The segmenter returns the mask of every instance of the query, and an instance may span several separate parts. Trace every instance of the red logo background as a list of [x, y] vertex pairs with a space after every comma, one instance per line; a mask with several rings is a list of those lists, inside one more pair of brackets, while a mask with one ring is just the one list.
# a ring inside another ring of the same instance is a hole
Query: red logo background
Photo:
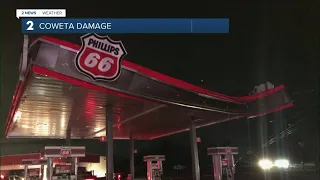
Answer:
[[[88, 47], [85, 47], [80, 57], [79, 58], [79, 64], [82, 69], [91, 73], [95, 76], [112, 77], [116, 75], [120, 67], [116, 67], [118, 66], [118, 59], [115, 57], [108, 54], [106, 54]], [[114, 60], [114, 62], [109, 70], [105, 72], [101, 72], [98, 68], [98, 65], [104, 57], [108, 57]], [[98, 60], [98, 64], [94, 67], [92, 67], [92, 68], [85, 65], [85, 63], [84, 63], [89, 54], [91, 54], [92, 53], [96, 53], [100, 55], [100, 57]]]

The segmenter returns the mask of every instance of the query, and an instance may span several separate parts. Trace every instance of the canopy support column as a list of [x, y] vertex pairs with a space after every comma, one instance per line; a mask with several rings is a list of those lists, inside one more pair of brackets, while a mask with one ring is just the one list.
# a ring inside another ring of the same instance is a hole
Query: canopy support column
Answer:
[[43, 176], [44, 172], [44, 165], [41, 165], [40, 167], [41, 177], [40, 175], [40, 180], [44, 180], [44, 174]]
[[49, 157], [47, 161], [47, 180], [52, 180], [53, 170], [53, 161], [52, 157]]
[[27, 179], [28, 175], [28, 165], [24, 165], [24, 179]]
[[134, 180], [134, 175], [135, 171], [134, 164], [134, 155], [135, 154], [134, 150], [135, 152], [134, 147], [134, 141], [133, 136], [131, 131], [130, 136], [130, 176], [131, 180]]
[[[66, 131], [66, 146], [71, 146], [71, 128], [68, 127]], [[72, 164], [71, 168], [72, 166], [72, 172], [78, 171], [75, 169], [74, 160], [74, 158], [69, 157], [69, 158], [66, 159], [67, 163], [71, 163]]]
[[190, 139], [192, 163], [192, 166], [193, 180], [200, 180], [200, 169], [199, 164], [198, 149], [197, 145], [196, 128], [193, 119], [191, 119], [190, 128]]
[[106, 179], [109, 180], [113, 180], [114, 169], [113, 152], [113, 106], [109, 104], [109, 105], [106, 106], [106, 115], [107, 133], [106, 131], [107, 137], [107, 174]]

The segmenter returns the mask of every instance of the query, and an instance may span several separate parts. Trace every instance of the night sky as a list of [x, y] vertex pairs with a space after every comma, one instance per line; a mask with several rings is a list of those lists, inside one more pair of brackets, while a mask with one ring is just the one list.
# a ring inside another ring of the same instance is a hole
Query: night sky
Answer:
[[[92, 0], [82, 4], [78, 1], [54, 1], [20, 1], [8, 1], [1, 10], [2, 23], [1, 28], [2, 97], [1, 106], [0, 133], [3, 137], [4, 126], [18, 75], [18, 69], [22, 35], [20, 31], [20, 22], [15, 16], [15, 8], [66, 8], [68, 17], [96, 18], [102, 17], [230, 17], [230, 34], [184, 35], [179, 34], [165, 35], [139, 34], [110, 35], [112, 39], [121, 40], [124, 44], [128, 52], [126, 59], [135, 63], [205, 88], [230, 95], [247, 95], [255, 85], [269, 81], [276, 85], [285, 84], [296, 106], [284, 112], [252, 120], [250, 125], [251, 129], [250, 136], [254, 147], [260, 147], [259, 127], [260, 121], [267, 121], [287, 119], [286, 125], [298, 120], [293, 116], [299, 112], [303, 112], [301, 118], [306, 119], [300, 131], [295, 134], [290, 143], [294, 144], [300, 140], [304, 141], [308, 137], [318, 135], [317, 124], [318, 118], [316, 97], [319, 60], [320, 4], [319, 0], [302, 1], [292, 0], [290, 4], [282, 3], [278, 1], [219, 1], [197, 1], [180, 3], [176, 1], [110, 1]], [[229, 144], [239, 146], [248, 149], [247, 121], [244, 119], [198, 130], [198, 134], [202, 139], [200, 146], [200, 154], [205, 158], [205, 149], [210, 146]], [[185, 133], [151, 142], [142, 142], [138, 145], [142, 152], [149, 153], [158, 150], [173, 158], [178, 149], [186, 149], [183, 154], [188, 157], [189, 149], [188, 133]], [[116, 151], [117, 156], [127, 153], [127, 145], [123, 142], [117, 142]], [[79, 35], [53, 35], [56, 37], [74, 42], [80, 43]], [[179, 148], [166, 148], [175, 146]], [[7, 148], [5, 152], [11, 152]]]

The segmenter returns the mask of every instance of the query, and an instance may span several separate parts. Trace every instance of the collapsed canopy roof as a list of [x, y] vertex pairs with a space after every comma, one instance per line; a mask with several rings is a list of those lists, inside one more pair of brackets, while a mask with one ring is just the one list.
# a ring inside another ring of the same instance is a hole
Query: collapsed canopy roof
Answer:
[[200, 127], [225, 121], [245, 117], [253, 117], [285, 109], [293, 105], [291, 101], [286, 96], [283, 85], [274, 88], [259, 94], [241, 97], [232, 97], [207, 90], [156, 72], [127, 61], [122, 61], [122, 71], [120, 76], [117, 80], [112, 82], [94, 81], [82, 74], [76, 69], [74, 61], [80, 46], [49, 37], [41, 37], [30, 46], [29, 53], [28, 71], [25, 79], [18, 83], [7, 123], [6, 132], [6, 137], [51, 138], [65, 138], [67, 129], [70, 128], [72, 138], [89, 138], [105, 136], [106, 122], [106, 104], [112, 104], [114, 108], [114, 138], [128, 138], [131, 131], [135, 139], [152, 139], [184, 131], [188, 129], [191, 117], [195, 120], [196, 127]]

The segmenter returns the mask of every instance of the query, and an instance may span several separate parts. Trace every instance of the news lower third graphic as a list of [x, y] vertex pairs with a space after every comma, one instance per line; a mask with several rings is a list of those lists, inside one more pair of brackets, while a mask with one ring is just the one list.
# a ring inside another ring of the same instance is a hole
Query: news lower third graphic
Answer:
[[39, 34], [73, 34], [77, 33], [81, 34], [90, 33], [143, 33], [229, 33], [229, 18], [98, 18], [94, 19], [84, 18], [83, 19], [77, 18], [66, 18], [67, 14], [67, 9], [16, 9], [16, 17], [21, 20], [22, 33], [26, 34], [30, 34], [34, 33]]
[[226, 18], [217, 18], [195, 19], [185, 19], [187, 18], [179, 19], [174, 18], [166, 19], [153, 18], [125, 19], [121, 18], [99, 19], [87, 19], [65, 18], [23, 18], [21, 21], [22, 32], [26, 34], [36, 33], [47, 34], [57, 33], [61, 34], [68, 33], [138, 33], [229, 33], [229, 20]]

